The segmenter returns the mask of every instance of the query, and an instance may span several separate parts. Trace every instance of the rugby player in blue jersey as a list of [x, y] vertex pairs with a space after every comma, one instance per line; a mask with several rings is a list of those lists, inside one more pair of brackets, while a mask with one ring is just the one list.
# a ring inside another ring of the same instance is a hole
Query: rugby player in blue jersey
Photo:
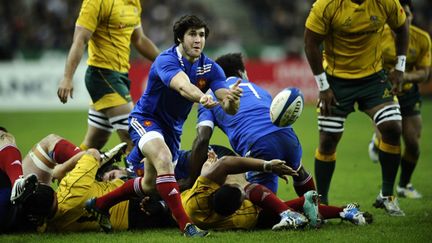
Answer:
[[[286, 161], [287, 165], [297, 171], [298, 175], [293, 176], [295, 190], [297, 195], [301, 196], [308, 191], [315, 190], [314, 182], [312, 176], [304, 168], [301, 162], [302, 152], [302, 147], [292, 127], [277, 127], [270, 121], [269, 110], [272, 101], [272, 97], [267, 91], [255, 84], [248, 81], [247, 75], [240, 52], [221, 56], [216, 61], [223, 69], [227, 77], [226, 84], [229, 86], [237, 85], [237, 80], [242, 77], [242, 81], [239, 85], [243, 90], [239, 111], [234, 115], [226, 114], [220, 106], [210, 109], [206, 109], [201, 104], [198, 111], [198, 123], [197, 128], [198, 134], [193, 144], [192, 151], [192, 161], [205, 161], [207, 152], [207, 148], [212, 132], [214, 125], [220, 127], [224, 133], [228, 136], [231, 146], [236, 153], [242, 156], [247, 156], [266, 160], [277, 159]], [[275, 193], [278, 187], [278, 178], [276, 174], [265, 172], [247, 172], [247, 178], [249, 182], [264, 185]]]
[[[102, 197], [91, 200], [87, 203], [87, 209], [94, 212], [103, 217], [107, 217], [109, 208], [121, 201], [126, 200], [133, 196], [158, 192], [170, 209], [184, 235], [194, 237], [207, 235], [207, 231], [202, 231], [192, 224], [182, 206], [178, 185], [174, 176], [174, 163], [177, 159], [183, 125], [194, 103], [199, 103], [206, 108], [220, 107], [226, 113], [234, 115], [238, 110], [242, 89], [238, 87], [239, 82], [228, 89], [225, 82], [225, 75], [221, 67], [202, 53], [209, 30], [205, 22], [195, 16], [188, 15], [180, 18], [173, 27], [175, 45], [161, 53], [151, 66], [146, 90], [134, 108], [129, 118], [129, 132], [135, 147], [131, 152], [131, 156], [139, 155], [144, 158], [145, 171], [144, 176], [128, 181], [120, 188]], [[212, 96], [204, 94], [210, 88], [213, 92], [217, 100]]]

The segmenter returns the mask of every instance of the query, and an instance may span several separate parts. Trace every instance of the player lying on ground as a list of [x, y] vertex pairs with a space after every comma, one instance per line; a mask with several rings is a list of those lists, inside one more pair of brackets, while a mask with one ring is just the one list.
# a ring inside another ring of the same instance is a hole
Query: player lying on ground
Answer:
[[[39, 226], [41, 231], [56, 232], [99, 231], [100, 229], [99, 219], [95, 217], [84, 209], [84, 205], [87, 200], [94, 197], [100, 196], [117, 188], [125, 182], [117, 178], [109, 181], [98, 181], [95, 179], [98, 169], [103, 162], [101, 154], [96, 149], [90, 149], [75, 156], [77, 161], [75, 167], [64, 176], [60, 182], [56, 193], [50, 186], [43, 183], [39, 183], [36, 192], [29, 195], [23, 203], [26, 215], [31, 218], [34, 223]], [[149, 216], [140, 210], [140, 204], [141, 200], [137, 199], [123, 201], [110, 209], [110, 219], [113, 229], [117, 230], [136, 229], [159, 227], [176, 226], [175, 222], [170, 216], [160, 217], [160, 215], [154, 216]]]
[[[265, 169], [280, 175], [296, 175], [294, 171], [279, 160], [265, 161], [256, 159], [228, 156], [218, 159], [215, 153], [210, 151], [206, 162], [203, 167], [200, 175], [192, 188], [182, 193], [182, 201], [186, 211], [195, 224], [204, 229], [228, 230], [233, 229], [271, 228], [277, 230], [304, 227], [308, 222], [315, 227], [319, 224], [318, 213], [322, 219], [339, 218], [345, 219], [357, 225], [363, 225], [372, 222], [372, 216], [368, 213], [359, 212], [357, 204], [350, 204], [344, 208], [324, 205], [318, 205], [318, 194], [314, 191], [309, 191], [303, 196], [290, 201], [284, 202], [264, 186], [257, 184], [251, 184], [246, 181], [243, 172], [250, 170], [261, 171]], [[144, 204], [142, 209], [150, 214], [149, 206], [152, 210], [154, 205]], [[308, 218], [304, 216], [297, 212], [303, 212]]]
[[[74, 168], [78, 160], [85, 152], [67, 140], [55, 134], [50, 134], [38, 142], [25, 157], [23, 160], [23, 172], [25, 176], [33, 173], [37, 175], [39, 182], [49, 185], [53, 179], [57, 179], [60, 181], [65, 175], [69, 171]], [[121, 143], [112, 149], [101, 155], [102, 165], [113, 159], [118, 160], [126, 147], [126, 143]]]

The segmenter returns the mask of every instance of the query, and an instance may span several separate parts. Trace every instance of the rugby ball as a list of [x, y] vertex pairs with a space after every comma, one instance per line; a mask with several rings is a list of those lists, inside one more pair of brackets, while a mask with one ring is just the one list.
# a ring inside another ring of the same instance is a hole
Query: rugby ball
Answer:
[[304, 98], [302, 92], [298, 88], [292, 87], [288, 87], [290, 88], [286, 88], [277, 94], [272, 101], [270, 108], [270, 117], [273, 124], [279, 127], [284, 127], [293, 124], [300, 116], [302, 112], [304, 105]]

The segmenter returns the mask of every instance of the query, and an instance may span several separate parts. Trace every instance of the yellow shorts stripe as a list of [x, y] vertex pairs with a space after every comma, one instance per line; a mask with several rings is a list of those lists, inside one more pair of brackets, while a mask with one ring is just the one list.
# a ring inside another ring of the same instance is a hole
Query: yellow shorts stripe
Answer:
[[94, 109], [98, 111], [102, 110], [103, 109], [117, 106], [126, 104], [129, 102], [117, 93], [111, 93], [105, 95], [100, 99], [93, 104]]
[[321, 161], [328, 162], [334, 162], [336, 159], [336, 153], [335, 153], [328, 155], [327, 155], [320, 153], [318, 149], [316, 149], [315, 156], [315, 158]]

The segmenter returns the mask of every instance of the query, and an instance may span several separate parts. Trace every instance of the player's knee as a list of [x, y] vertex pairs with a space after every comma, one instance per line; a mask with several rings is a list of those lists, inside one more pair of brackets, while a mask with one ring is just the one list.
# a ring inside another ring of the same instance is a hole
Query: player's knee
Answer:
[[401, 123], [402, 117], [400, 112], [400, 108], [398, 104], [391, 104], [393, 105], [388, 105], [384, 107], [379, 110], [373, 115], [373, 119], [375, 123], [382, 135], [383, 140], [393, 141], [398, 140], [400, 136], [402, 131], [402, 127]]
[[86, 153], [87, 154], [92, 156], [97, 160], [99, 161], [100, 159], [100, 153], [97, 149], [91, 148], [87, 150]]
[[337, 145], [339, 141], [338, 137], [336, 137], [336, 134], [328, 133], [323, 133], [325, 134], [321, 134], [320, 139], [319, 147], [319, 151], [325, 154], [331, 154], [335, 152], [336, 150]]
[[416, 157], [418, 158], [420, 154], [420, 148], [419, 143], [417, 139], [405, 139], [404, 143], [405, 145], [405, 154], [409, 154], [410, 157]]
[[392, 120], [394, 121], [389, 121], [381, 123], [378, 127], [379, 130], [381, 134], [383, 142], [384, 141], [388, 141], [386, 142], [395, 141], [399, 141], [402, 131], [401, 121]]
[[154, 167], [155, 167], [158, 172], [158, 173], [163, 172], [172, 172], [174, 169], [172, 161], [172, 157], [169, 153], [159, 152], [156, 156], [154, 161], [153, 162]]
[[39, 144], [44, 145], [48, 145], [57, 143], [57, 142], [61, 139], [63, 138], [56, 134], [49, 134], [40, 141]]

